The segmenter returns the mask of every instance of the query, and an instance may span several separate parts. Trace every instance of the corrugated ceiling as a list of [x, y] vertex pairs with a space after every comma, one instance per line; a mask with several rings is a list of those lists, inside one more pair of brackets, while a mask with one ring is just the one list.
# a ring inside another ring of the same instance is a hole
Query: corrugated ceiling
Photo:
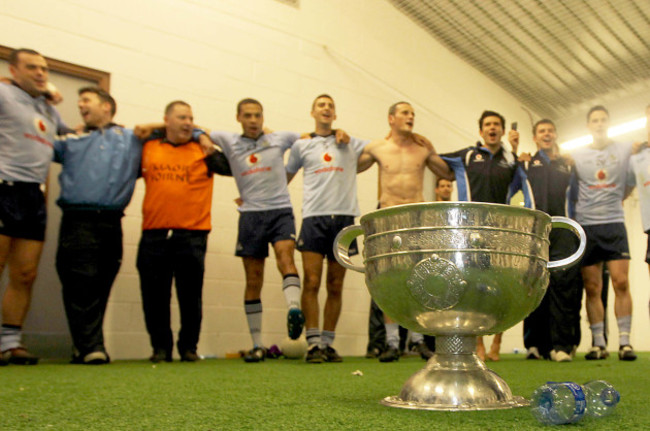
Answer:
[[650, 0], [388, 0], [396, 7], [421, 26], [449, 49], [496, 82], [540, 115], [554, 117], [573, 114], [596, 101], [625, 97], [650, 87]]

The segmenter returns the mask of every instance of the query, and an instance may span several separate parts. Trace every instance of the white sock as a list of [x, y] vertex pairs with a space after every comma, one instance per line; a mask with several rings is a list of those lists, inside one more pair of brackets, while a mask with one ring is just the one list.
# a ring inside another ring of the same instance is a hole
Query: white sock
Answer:
[[262, 304], [260, 299], [255, 300], [249, 300], [245, 301], [245, 310], [250, 333], [254, 347], [262, 347], [263, 345], [261, 341], [262, 313]]
[[283, 292], [285, 296], [285, 299], [289, 309], [300, 308], [300, 280], [298, 274], [288, 274], [284, 276], [283, 283]]

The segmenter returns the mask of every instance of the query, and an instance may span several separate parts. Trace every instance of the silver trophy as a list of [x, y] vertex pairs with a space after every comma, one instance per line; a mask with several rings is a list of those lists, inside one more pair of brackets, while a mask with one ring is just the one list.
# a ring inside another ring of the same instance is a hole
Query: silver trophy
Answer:
[[[505, 381], [485, 365], [475, 353], [477, 336], [502, 332], [520, 322], [539, 305], [546, 291], [549, 280], [549, 269], [566, 267], [575, 263], [583, 255], [586, 241], [584, 231], [575, 221], [561, 217], [551, 217], [543, 212], [514, 206], [466, 202], [436, 203], [402, 205], [378, 210], [363, 216], [359, 224], [341, 230], [335, 241], [335, 255], [339, 263], [349, 269], [365, 273], [369, 292], [379, 307], [396, 322], [413, 331], [436, 336], [436, 351], [425, 367], [412, 376], [404, 385], [399, 395], [385, 398], [381, 403], [393, 407], [434, 410], [480, 410], [503, 409], [529, 405], [525, 398], [513, 395]], [[549, 262], [549, 234], [552, 227], [569, 229], [581, 239], [578, 250], [566, 259]], [[364, 235], [364, 267], [353, 265], [348, 253], [350, 244], [359, 235]]]

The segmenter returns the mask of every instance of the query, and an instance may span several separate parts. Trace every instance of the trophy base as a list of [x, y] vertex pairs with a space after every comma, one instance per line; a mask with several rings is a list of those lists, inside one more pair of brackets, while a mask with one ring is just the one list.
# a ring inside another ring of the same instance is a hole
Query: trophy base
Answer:
[[519, 396], [513, 396], [506, 382], [494, 372], [488, 369], [484, 362], [474, 353], [476, 342], [476, 336], [436, 336], [436, 354], [429, 360], [424, 368], [413, 375], [404, 385], [399, 395], [385, 398], [380, 402], [384, 405], [398, 408], [445, 411], [466, 411], [506, 409], [529, 406], [529, 401]]

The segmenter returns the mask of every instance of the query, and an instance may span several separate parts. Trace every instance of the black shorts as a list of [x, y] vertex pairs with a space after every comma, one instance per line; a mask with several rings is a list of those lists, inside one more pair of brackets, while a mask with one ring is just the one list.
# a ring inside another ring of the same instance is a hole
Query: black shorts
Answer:
[[650, 264], [650, 230], [646, 232], [647, 236], [647, 241], [648, 245], [647, 246], [646, 257], [645, 259], [646, 263]]
[[264, 258], [268, 257], [268, 243], [273, 244], [278, 241], [283, 240], [295, 240], [295, 228], [293, 212], [290, 208], [276, 210], [241, 212], [239, 220], [239, 230], [235, 256], [246, 257]]
[[10, 237], [34, 240], [40, 241], [44, 241], [46, 224], [46, 203], [43, 193], [40, 188], [40, 184], [36, 183], [10, 182], [2, 180], [0, 183], [0, 234]]
[[[303, 219], [303, 222], [297, 244], [298, 251], [308, 251], [318, 253], [326, 257], [331, 261], [335, 260], [333, 249], [334, 241], [338, 233], [344, 228], [354, 224], [354, 216], [333, 215], [331, 216], [314, 216]], [[350, 256], [358, 254], [357, 244], [355, 239], [350, 246], [349, 251]]]
[[588, 266], [607, 261], [630, 259], [629, 248], [625, 226], [622, 222], [606, 224], [583, 226], [587, 237], [587, 242], [584, 256], [582, 260], [582, 266]]

